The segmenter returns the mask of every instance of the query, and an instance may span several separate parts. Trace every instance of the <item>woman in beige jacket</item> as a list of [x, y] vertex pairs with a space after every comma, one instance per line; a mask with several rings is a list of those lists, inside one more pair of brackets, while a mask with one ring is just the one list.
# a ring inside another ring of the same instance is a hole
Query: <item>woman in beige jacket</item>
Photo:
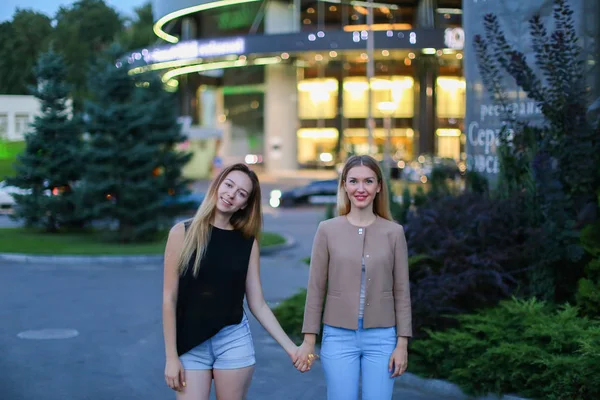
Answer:
[[316, 336], [324, 322], [321, 357], [326, 379], [329, 400], [358, 400], [359, 378], [362, 370], [362, 400], [386, 400], [392, 398], [394, 378], [402, 374], [407, 368], [407, 342], [412, 333], [407, 248], [403, 228], [391, 219], [387, 186], [378, 163], [370, 156], [352, 156], [346, 163], [341, 176], [338, 191], [338, 217], [323, 222], [319, 225], [313, 245], [303, 328], [304, 341], [297, 355], [296, 367], [303, 371], [308, 370], [315, 358], [314, 351]]

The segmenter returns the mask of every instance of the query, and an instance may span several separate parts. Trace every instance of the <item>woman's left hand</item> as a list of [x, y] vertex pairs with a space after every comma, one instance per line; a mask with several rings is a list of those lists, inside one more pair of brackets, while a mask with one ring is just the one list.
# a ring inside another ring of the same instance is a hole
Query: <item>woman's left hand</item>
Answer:
[[392, 373], [391, 377], [394, 378], [399, 376], [406, 371], [407, 367], [407, 345], [398, 345], [394, 350], [390, 358], [389, 363], [389, 372]]

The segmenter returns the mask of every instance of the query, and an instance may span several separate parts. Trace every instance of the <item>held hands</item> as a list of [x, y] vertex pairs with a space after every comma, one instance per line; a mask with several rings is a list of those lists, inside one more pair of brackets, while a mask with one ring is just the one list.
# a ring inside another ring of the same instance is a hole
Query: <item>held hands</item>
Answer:
[[185, 377], [185, 372], [183, 367], [178, 357], [173, 359], [168, 359], [166, 363], [165, 370], [165, 379], [168, 386], [172, 389], [179, 392], [183, 391], [184, 387], [186, 386]]
[[394, 378], [399, 376], [405, 372], [407, 368], [407, 348], [406, 344], [398, 344], [392, 353], [389, 362], [389, 372], [392, 373], [391, 378]]
[[294, 361], [294, 365], [298, 371], [303, 373], [309, 371], [312, 364], [318, 357], [314, 352], [315, 346], [314, 344], [310, 343], [305, 340], [302, 344], [298, 349], [296, 353], [296, 360]]

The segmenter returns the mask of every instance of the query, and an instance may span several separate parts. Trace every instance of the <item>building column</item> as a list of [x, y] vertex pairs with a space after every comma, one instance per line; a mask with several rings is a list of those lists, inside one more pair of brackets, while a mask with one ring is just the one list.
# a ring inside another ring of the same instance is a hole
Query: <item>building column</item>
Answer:
[[436, 18], [437, 0], [420, 0], [417, 9], [416, 22], [418, 27], [424, 29], [432, 29], [436, 27]]
[[[195, 98], [195, 94], [192, 88], [190, 88], [190, 80], [187, 74], [185, 74], [179, 77], [180, 84], [179, 87], [182, 92], [181, 101], [181, 116], [189, 117], [193, 119], [197, 106]], [[195, 39], [197, 30], [195, 21], [191, 17], [186, 17], [182, 19], [181, 40], [184, 41]]]
[[297, 11], [296, 7], [299, 7], [299, 2], [290, 3], [286, 1], [282, 1], [272, 0], [267, 3], [264, 20], [264, 30], [266, 34], [278, 34], [296, 32], [300, 31], [300, 25], [299, 8]]
[[[275, 174], [282, 171], [296, 170], [298, 166], [297, 159], [297, 131], [299, 127], [297, 104], [297, 69], [293, 64], [283, 64], [265, 65], [264, 119], [265, 167], [267, 172]], [[294, 8], [298, 3], [290, 3], [286, 1], [269, 1], [265, 13], [265, 34], [278, 34], [294, 32], [299, 30], [299, 21], [294, 20], [298, 15]]]
[[335, 148], [335, 162], [337, 163], [342, 162], [343, 157], [341, 157], [342, 144], [344, 140], [344, 133], [347, 123], [347, 122], [344, 116], [344, 92], [343, 88], [346, 74], [344, 67], [344, 61], [329, 62], [334, 65], [336, 70], [336, 75], [338, 79], [337, 111], [337, 116], [335, 122], [335, 126], [338, 131], [338, 139]]
[[415, 156], [426, 153], [431, 154], [435, 154], [435, 133], [437, 125], [436, 100], [436, 83], [438, 72], [438, 62], [435, 55], [420, 55], [414, 60], [415, 70], [415, 79], [416, 83], [415, 88], [415, 113], [413, 121], [413, 129], [417, 134], [418, 140], [416, 144], [416, 148]]
[[9, 111], [7, 114], [7, 130], [6, 135], [8, 140], [11, 141], [20, 140], [24, 140], [24, 138], [20, 137], [18, 137], [16, 130], [16, 119], [15, 112]]
[[274, 64], [265, 67], [264, 117], [265, 142], [265, 167], [267, 172], [274, 173], [285, 170], [297, 170], [297, 131], [299, 127], [297, 104], [297, 88], [296, 67], [288, 64]]
[[[415, 156], [426, 153], [431, 154], [435, 154], [435, 134], [437, 122], [436, 106], [436, 83], [438, 72], [438, 62], [435, 55], [418, 55], [414, 61], [415, 71], [415, 114], [413, 122], [413, 128], [417, 135], [416, 148], [414, 154]], [[437, 0], [420, 0], [417, 9], [416, 24], [418, 28], [425, 29], [434, 29], [436, 26], [436, 16]]]

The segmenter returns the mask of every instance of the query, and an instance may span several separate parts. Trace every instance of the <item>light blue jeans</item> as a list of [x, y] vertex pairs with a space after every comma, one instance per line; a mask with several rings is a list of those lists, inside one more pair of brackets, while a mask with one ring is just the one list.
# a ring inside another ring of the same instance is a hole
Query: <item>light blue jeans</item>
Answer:
[[394, 381], [388, 368], [391, 355], [397, 344], [396, 327], [363, 329], [363, 320], [359, 319], [358, 330], [351, 330], [324, 325], [322, 343], [320, 355], [326, 378], [328, 400], [359, 400], [359, 378], [362, 370], [362, 400], [392, 400]]

